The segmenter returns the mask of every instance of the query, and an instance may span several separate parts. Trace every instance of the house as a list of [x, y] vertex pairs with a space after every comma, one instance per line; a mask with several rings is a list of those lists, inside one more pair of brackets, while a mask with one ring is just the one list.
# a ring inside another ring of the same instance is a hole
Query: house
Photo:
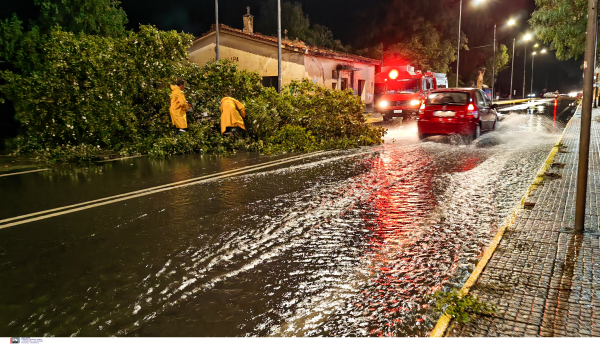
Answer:
[[[286, 39], [282, 39], [282, 82], [284, 86], [292, 81], [306, 78], [332, 89], [353, 89], [355, 93], [360, 96], [364, 104], [373, 104], [375, 67], [381, 65], [381, 61], [308, 45], [301, 41], [293, 41]], [[219, 25], [219, 51], [221, 59], [228, 59], [237, 63], [241, 69], [257, 72], [263, 77], [263, 85], [277, 87], [278, 79], [278, 49], [277, 38], [253, 32], [253, 18], [249, 13], [243, 16], [244, 30], [238, 30], [222, 24]], [[215, 60], [216, 33], [214, 25], [211, 30], [194, 41], [188, 51], [190, 60], [198, 65], [202, 65]]]

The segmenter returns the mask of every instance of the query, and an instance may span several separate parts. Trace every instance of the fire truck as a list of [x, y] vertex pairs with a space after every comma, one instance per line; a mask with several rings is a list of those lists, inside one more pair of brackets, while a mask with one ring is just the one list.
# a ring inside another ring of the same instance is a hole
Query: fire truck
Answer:
[[439, 73], [415, 71], [413, 66], [383, 66], [380, 73], [375, 76], [375, 111], [381, 113], [384, 121], [390, 120], [394, 117], [401, 117], [404, 121], [412, 119], [418, 116], [419, 109], [422, 103], [431, 91], [440, 88], [448, 88], [447, 74]]

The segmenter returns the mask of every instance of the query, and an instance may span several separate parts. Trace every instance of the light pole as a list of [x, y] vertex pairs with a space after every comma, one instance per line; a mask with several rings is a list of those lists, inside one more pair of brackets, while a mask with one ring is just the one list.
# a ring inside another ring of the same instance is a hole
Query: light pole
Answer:
[[[513, 52], [512, 57], [511, 76], [511, 81], [510, 86], [509, 99], [512, 100], [513, 92], [513, 82], [514, 68], [514, 64], [515, 44], [515, 39], [513, 39]], [[510, 19], [507, 24], [508, 26], [512, 26], [516, 23], [514, 19]]]
[[[527, 44], [525, 44], [524, 61], [524, 68], [523, 87], [523, 99], [526, 99], [525, 91], [526, 77], [526, 56], [527, 56], [526, 52]], [[530, 40], [531, 39], [531, 35], [530, 34], [526, 34], [523, 39], [526, 42]]]
[[462, 9], [462, 0], [460, 0], [459, 18], [458, 37], [457, 56], [457, 60], [456, 81], [456, 85], [455, 87], [459, 88], [459, 71], [460, 53], [461, 33], [461, 29]]
[[[534, 58], [536, 54], [537, 56], [537, 52], [534, 51], [532, 54], [532, 68], [531, 85], [531, 93], [533, 93], [533, 83], [534, 65]], [[541, 54], [545, 54], [546, 53], [546, 49], [542, 49], [540, 52]], [[537, 47], [540, 45], [536, 44], [535, 47]]]
[[496, 42], [496, 24], [494, 24], [494, 34], [493, 49], [494, 49], [492, 65], [492, 102], [494, 101], [495, 97], [494, 89], [495, 83], [495, 66]]
[[534, 51], [532, 54], [532, 68], [531, 83], [530, 94], [533, 94], [533, 80], [534, 64], [534, 59], [537, 52]]
[[581, 121], [578, 168], [576, 198], [575, 221], [574, 227], [576, 234], [583, 234], [585, 223], [585, 213], [588, 178], [590, 137], [593, 93], [594, 72], [596, 63], [598, 23], [597, 20], [598, 11], [597, 6], [598, 2], [594, 0], [588, 0], [588, 10], [586, 44], [586, 48], [584, 56], [584, 66], [588, 63], [584, 71]]
[[219, 31], [218, 12], [218, 0], [215, 0], [215, 8], [216, 28], [216, 45], [215, 49], [216, 57], [216, 61], [220, 60], [219, 59]]
[[277, 1], [278, 9], [278, 19], [277, 17], [278, 23], [278, 93], [281, 93], [282, 85], [282, 52], [281, 31], [281, 5], [280, 0]]
[[512, 60], [511, 75], [510, 92], [509, 99], [512, 100], [513, 92], [513, 85], [514, 67], [514, 63], [515, 45], [515, 39], [513, 39], [513, 49]]

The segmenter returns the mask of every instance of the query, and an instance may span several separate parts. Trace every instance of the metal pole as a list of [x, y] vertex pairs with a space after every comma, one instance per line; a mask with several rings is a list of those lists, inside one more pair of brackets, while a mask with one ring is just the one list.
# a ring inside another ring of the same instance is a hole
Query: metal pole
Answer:
[[513, 84], [514, 66], [514, 62], [515, 44], [515, 39], [513, 39], [513, 48], [512, 61], [511, 74], [510, 93], [509, 99], [512, 100], [513, 90]]
[[532, 54], [532, 67], [531, 84], [531, 92], [529, 93], [533, 94], [533, 80], [534, 74], [533, 76], [534, 66], [534, 62], [535, 54]]
[[495, 86], [494, 88], [495, 82], [495, 67], [496, 43], [496, 24], [494, 24], [494, 50], [492, 68], [492, 102], [494, 101], [495, 97]]
[[585, 59], [587, 63], [584, 73], [584, 84], [582, 106], [580, 138], [577, 182], [575, 224], [575, 232], [583, 233], [585, 222], [586, 193], [588, 174], [589, 152], [593, 89], [593, 79], [596, 62], [597, 38], [597, 31], [598, 27], [597, 20], [597, 16], [598, 12], [597, 8], [598, 0], [588, 0], [588, 13], [586, 42]]
[[526, 99], [525, 91], [526, 81], [526, 59], [527, 55], [526, 52], [527, 42], [525, 46], [524, 59], [524, 70], [523, 87], [523, 99]]
[[219, 30], [218, 11], [218, 0], [215, 0], [215, 7], [216, 27], [216, 45], [215, 49], [216, 55], [216, 61], [218, 61], [220, 57], [219, 54], [219, 43], [220, 45], [219, 38]]
[[457, 59], [456, 79], [456, 86], [454, 87], [459, 87], [459, 65], [460, 59], [459, 61], [460, 56], [460, 52], [461, 34], [461, 29], [462, 9], [462, 0], [460, 0], [459, 20], [458, 35]]
[[281, 93], [282, 87], [282, 52], [281, 31], [281, 5], [280, 0], [277, 1], [278, 9], [278, 62], [278, 93]]

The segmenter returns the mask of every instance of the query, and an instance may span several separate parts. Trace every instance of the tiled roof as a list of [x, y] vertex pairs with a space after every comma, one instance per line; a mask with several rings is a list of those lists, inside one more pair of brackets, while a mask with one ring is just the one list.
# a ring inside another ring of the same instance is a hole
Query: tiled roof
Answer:
[[[376, 65], [381, 65], [381, 61], [351, 54], [344, 53], [332, 50], [310, 45], [298, 40], [293, 41], [288, 39], [282, 39], [282, 48], [303, 53], [310, 55], [320, 56], [343, 60], [359, 62]], [[233, 28], [223, 24], [219, 24], [219, 28], [220, 32], [226, 33], [240, 37], [258, 41], [276, 46], [278, 41], [277, 37], [269, 36], [258, 33], [246, 33], [241, 30]], [[210, 31], [193, 41], [195, 43], [215, 33], [215, 26], [213, 25]]]

